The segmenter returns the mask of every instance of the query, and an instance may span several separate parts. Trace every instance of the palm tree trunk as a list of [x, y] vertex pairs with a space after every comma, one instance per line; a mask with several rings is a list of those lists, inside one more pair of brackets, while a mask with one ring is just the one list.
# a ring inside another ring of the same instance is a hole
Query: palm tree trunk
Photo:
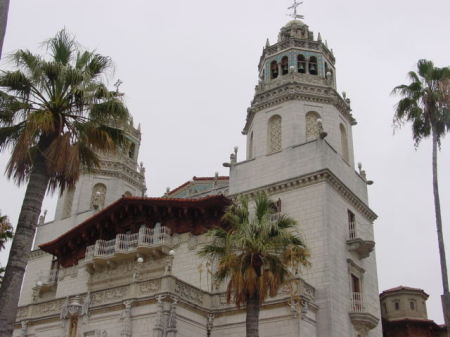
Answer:
[[8, 17], [9, 5], [10, 0], [0, 0], [0, 57], [1, 59], [5, 34], [6, 32], [7, 21]]
[[259, 337], [259, 317], [260, 307], [259, 296], [255, 295], [248, 299], [246, 309], [246, 337]]
[[0, 336], [4, 337], [8, 337], [12, 336], [22, 281], [34, 237], [36, 225], [41, 211], [42, 204], [48, 184], [49, 179], [46, 170], [44, 159], [41, 155], [36, 161], [33, 167], [27, 187], [10, 253], [4, 277], [0, 290]]
[[433, 187], [435, 210], [436, 224], [438, 240], [440, 258], [441, 272], [443, 287], [443, 291], [442, 302], [444, 318], [447, 326], [447, 335], [450, 337], [450, 326], [449, 328], [450, 320], [449, 293], [448, 278], [445, 249], [442, 228], [442, 223], [439, 192], [438, 185], [437, 160], [438, 141], [437, 134], [433, 128], [433, 140], [432, 160], [433, 182]]

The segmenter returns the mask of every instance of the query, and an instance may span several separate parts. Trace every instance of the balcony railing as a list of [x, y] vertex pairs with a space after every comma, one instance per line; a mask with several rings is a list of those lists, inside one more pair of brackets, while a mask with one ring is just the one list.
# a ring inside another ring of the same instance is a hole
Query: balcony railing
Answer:
[[358, 292], [354, 292], [352, 293], [351, 302], [351, 311], [361, 313], [365, 311], [364, 302], [362, 293]]
[[347, 244], [349, 251], [355, 252], [359, 257], [361, 259], [367, 258], [373, 250], [375, 245], [374, 241], [370, 239], [370, 234], [367, 230], [363, 230], [364, 227], [354, 221], [348, 222], [348, 228], [349, 230], [348, 235]]
[[97, 240], [95, 244], [86, 248], [85, 261], [89, 261], [95, 258], [107, 258], [122, 254], [126, 254], [134, 252], [141, 248], [151, 248], [165, 246], [169, 246], [171, 243], [171, 232], [169, 228], [165, 227], [161, 227], [157, 229], [152, 229], [144, 227], [141, 227], [138, 233], [128, 234], [118, 234], [116, 238], [108, 241], [104, 240]]
[[351, 240], [356, 238], [357, 237], [356, 230], [356, 223], [354, 221], [350, 221], [352, 222], [349, 222], [349, 239]]

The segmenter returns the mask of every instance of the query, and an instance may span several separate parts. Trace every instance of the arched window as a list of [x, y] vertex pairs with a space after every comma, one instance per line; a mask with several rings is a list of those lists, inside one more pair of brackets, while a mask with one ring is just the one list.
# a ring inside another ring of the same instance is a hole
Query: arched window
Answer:
[[318, 123], [318, 119], [320, 119], [320, 115], [317, 112], [311, 111], [306, 114], [305, 118], [306, 136], [306, 141], [310, 141], [319, 138], [320, 134], [319, 124]]
[[276, 152], [281, 151], [282, 147], [282, 135], [281, 124], [282, 118], [278, 115], [274, 115], [269, 119], [268, 126], [268, 154]]
[[344, 160], [348, 162], [349, 160], [349, 153], [348, 142], [347, 133], [345, 128], [343, 124], [340, 124], [341, 145], [342, 155]]
[[129, 152], [128, 154], [129, 158], [133, 159], [134, 158], [136, 145], [133, 143], [132, 142], [129, 148]]
[[288, 74], [289, 70], [288, 57], [286, 56], [284, 56], [281, 61], [281, 65], [282, 75], [284, 75]]
[[309, 59], [309, 73], [313, 75], [317, 75], [318, 73], [318, 69], [317, 58], [315, 56], [311, 56]]
[[132, 193], [130, 191], [126, 191], [124, 194], [125, 197], [132, 197]]
[[271, 79], [274, 79], [278, 77], [278, 65], [276, 61], [272, 61], [270, 67], [271, 75]]
[[249, 139], [248, 150], [248, 159], [253, 159], [254, 154], [254, 150], [253, 148], [254, 144], [253, 137], [254, 139], [254, 135], [252, 131]]
[[105, 185], [101, 183], [97, 183], [93, 188], [91, 199], [91, 208], [97, 209], [101, 209], [104, 207], [106, 194], [107, 189]]
[[306, 71], [306, 60], [304, 55], [300, 54], [297, 58], [297, 64], [298, 72], [301, 73], [305, 73]]

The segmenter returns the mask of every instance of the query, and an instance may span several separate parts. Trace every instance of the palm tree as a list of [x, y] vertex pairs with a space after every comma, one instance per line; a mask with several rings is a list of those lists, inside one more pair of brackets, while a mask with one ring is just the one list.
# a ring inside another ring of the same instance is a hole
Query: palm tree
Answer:
[[416, 148], [424, 138], [431, 136], [432, 140], [432, 167], [434, 200], [436, 224], [444, 295], [443, 296], [443, 307], [444, 315], [447, 325], [448, 336], [450, 337], [450, 311], [449, 288], [444, 242], [442, 230], [442, 223], [438, 182], [437, 159], [437, 151], [441, 144], [441, 140], [450, 129], [450, 109], [449, 95], [450, 67], [439, 68], [434, 66], [433, 62], [426, 60], [419, 60], [417, 65], [418, 69], [418, 73], [413, 71], [409, 72], [409, 76], [411, 83], [407, 85], [401, 85], [394, 88], [393, 93], [402, 96], [396, 107], [394, 118], [394, 126], [401, 126], [407, 122], [411, 122], [413, 138]]
[[9, 7], [9, 0], [0, 0], [0, 58], [1, 58], [3, 46], [7, 23]]
[[[5, 248], [5, 243], [13, 237], [13, 229], [11, 225], [7, 216], [5, 215], [2, 216], [0, 212], [0, 251]], [[4, 268], [0, 266], [0, 286], [2, 281], [4, 272]]]
[[230, 206], [223, 218], [225, 228], [212, 229], [209, 234], [213, 239], [212, 243], [205, 246], [200, 250], [199, 254], [210, 259], [218, 266], [214, 276], [218, 282], [229, 281], [226, 292], [228, 303], [232, 297], [238, 308], [243, 304], [246, 305], [246, 337], [259, 337], [258, 327], [260, 306], [268, 296], [275, 296], [282, 285], [294, 277], [293, 272], [301, 265], [305, 266], [309, 265], [309, 254], [303, 242], [292, 229], [296, 226], [295, 220], [284, 215], [278, 215], [272, 203], [265, 193], [259, 193], [255, 199], [255, 207], [254, 216], [249, 209], [249, 200], [242, 196], [237, 203]]
[[63, 29], [45, 43], [50, 54], [47, 58], [33, 54], [27, 50], [19, 50], [11, 56], [18, 70], [0, 72], [0, 150], [11, 149], [11, 157], [7, 165], [6, 172], [9, 178], [13, 178], [19, 184], [28, 182], [4, 278], [0, 292], [0, 336], [11, 336], [17, 308], [17, 302], [24, 272], [45, 193], [59, 188], [61, 192], [66, 188], [72, 188], [79, 177], [81, 168], [91, 168], [99, 165], [99, 159], [96, 153], [114, 151], [125, 141], [122, 129], [129, 118], [128, 112], [118, 91], [109, 91], [104, 83], [106, 72], [111, 66], [111, 59], [94, 52], [82, 50], [71, 35]]

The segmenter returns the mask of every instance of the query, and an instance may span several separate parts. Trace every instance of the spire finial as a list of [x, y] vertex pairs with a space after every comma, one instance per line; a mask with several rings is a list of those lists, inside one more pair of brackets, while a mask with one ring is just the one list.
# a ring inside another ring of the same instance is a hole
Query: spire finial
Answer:
[[297, 9], [302, 3], [303, 5], [303, 1], [301, 2], [297, 2], [297, 0], [294, 0], [294, 2], [292, 6], [288, 7], [288, 10], [293, 10], [292, 14], [288, 14], [288, 16], [292, 17], [294, 20], [299, 19], [304, 19], [304, 16], [297, 13]]

